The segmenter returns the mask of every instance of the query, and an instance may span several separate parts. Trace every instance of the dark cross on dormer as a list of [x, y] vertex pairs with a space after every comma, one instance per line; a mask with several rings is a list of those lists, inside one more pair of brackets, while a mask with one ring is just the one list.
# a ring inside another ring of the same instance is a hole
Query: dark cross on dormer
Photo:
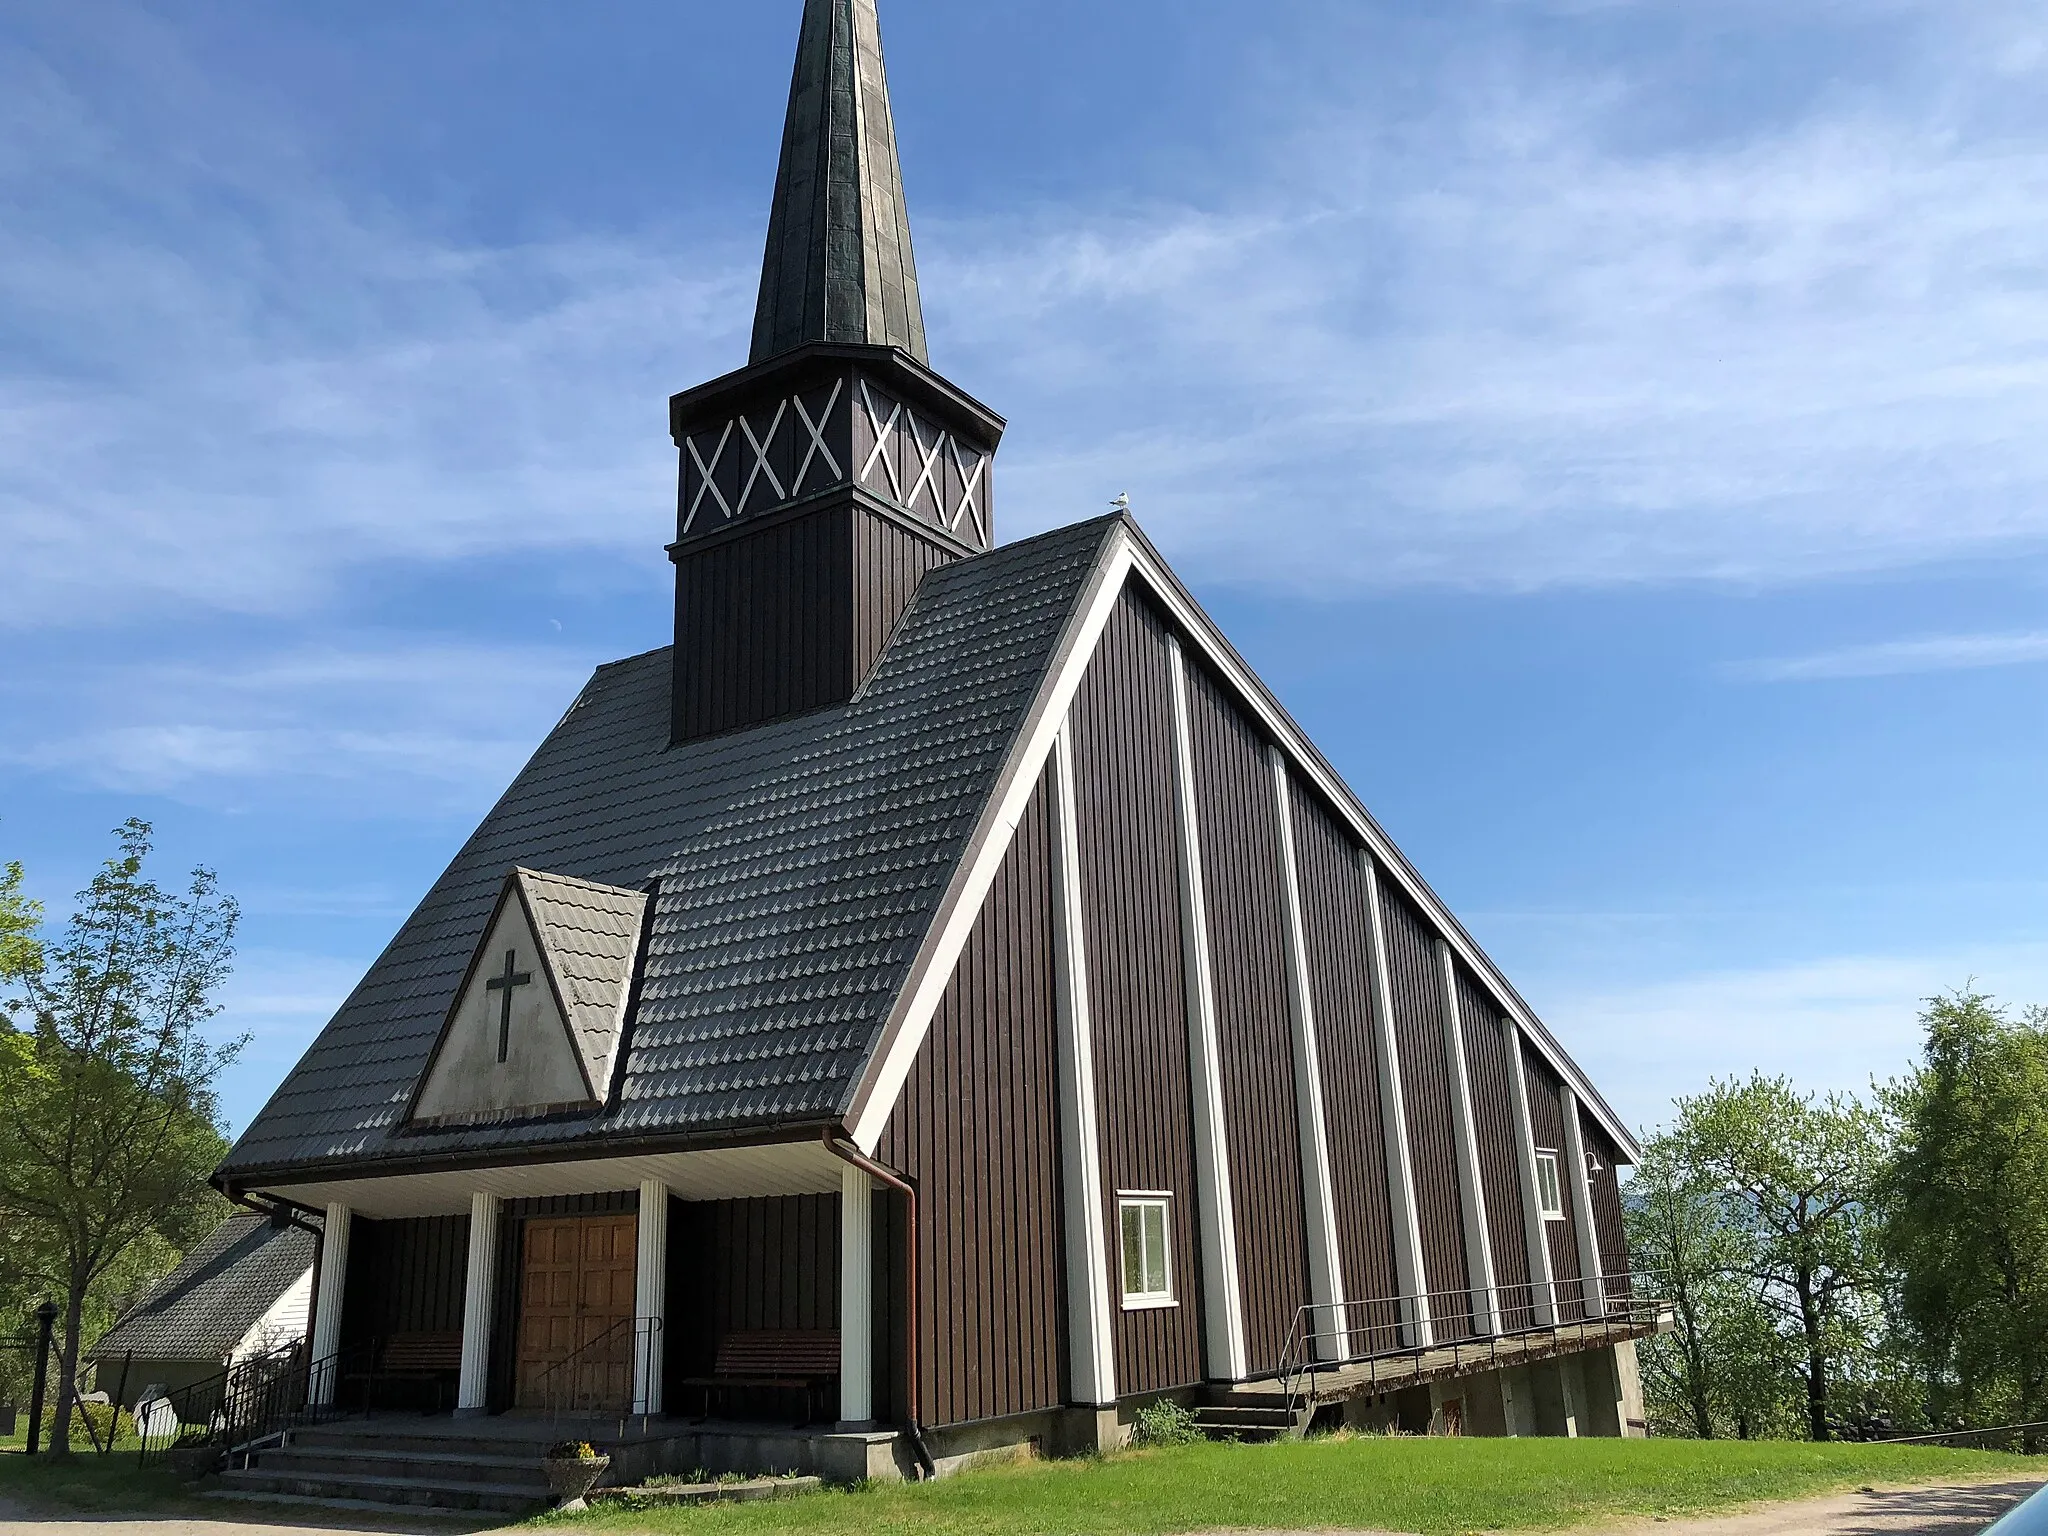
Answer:
[[503, 993], [498, 1044], [498, 1063], [504, 1063], [508, 1060], [509, 1038], [514, 988], [530, 984], [533, 979], [530, 973], [517, 970], [516, 950], [507, 950], [505, 958], [505, 968], [502, 974], [487, 980], [487, 991], [499, 991]]

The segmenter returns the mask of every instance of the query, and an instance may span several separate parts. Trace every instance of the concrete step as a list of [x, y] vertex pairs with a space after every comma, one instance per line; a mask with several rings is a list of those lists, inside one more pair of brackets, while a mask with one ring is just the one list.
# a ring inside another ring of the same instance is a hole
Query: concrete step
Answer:
[[544, 1490], [538, 1492], [527, 1485], [457, 1479], [427, 1479], [273, 1472], [260, 1465], [255, 1469], [222, 1473], [223, 1491], [253, 1494], [364, 1501], [387, 1507], [428, 1508], [525, 1515], [550, 1502]]
[[437, 1450], [295, 1444], [259, 1453], [259, 1464], [265, 1472], [342, 1477], [439, 1478], [453, 1477], [507, 1484], [530, 1485], [545, 1492], [548, 1483], [538, 1455], [473, 1455]]
[[476, 1458], [524, 1458], [537, 1461], [548, 1447], [570, 1436], [570, 1432], [552, 1434], [543, 1428], [530, 1436], [462, 1436], [408, 1432], [402, 1428], [380, 1425], [374, 1429], [364, 1428], [309, 1426], [293, 1430], [288, 1438], [292, 1449], [313, 1450], [375, 1451], [382, 1454], [408, 1454], [416, 1451]]
[[[267, 1506], [307, 1512], [392, 1515], [391, 1503], [349, 1498], [331, 1498], [217, 1488], [203, 1491], [198, 1497], [246, 1506]], [[449, 1522], [450, 1531], [476, 1528], [479, 1512], [415, 1506], [407, 1511], [408, 1517]], [[495, 1529], [500, 1523], [494, 1519], [489, 1524]]]
[[1299, 1411], [1291, 1412], [1282, 1407], [1230, 1404], [1199, 1405], [1194, 1411], [1195, 1424], [1208, 1438], [1263, 1442], [1285, 1438], [1299, 1433], [1303, 1417]]

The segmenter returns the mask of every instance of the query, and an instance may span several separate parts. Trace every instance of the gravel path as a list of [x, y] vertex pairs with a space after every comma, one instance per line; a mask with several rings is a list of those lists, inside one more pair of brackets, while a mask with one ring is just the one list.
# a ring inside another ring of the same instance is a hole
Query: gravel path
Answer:
[[499, 1526], [446, 1520], [408, 1520], [401, 1514], [338, 1514], [315, 1510], [302, 1513], [279, 1505], [224, 1505], [218, 1514], [34, 1514], [0, 1499], [0, 1536], [115, 1536], [130, 1532], [145, 1536], [458, 1536]]
[[1630, 1533], [1654, 1533], [1658, 1536], [1972, 1536], [2042, 1486], [2040, 1480], [1869, 1491], [1780, 1504], [1736, 1515], [1693, 1520], [1639, 1521], [1607, 1528], [1608, 1536]]

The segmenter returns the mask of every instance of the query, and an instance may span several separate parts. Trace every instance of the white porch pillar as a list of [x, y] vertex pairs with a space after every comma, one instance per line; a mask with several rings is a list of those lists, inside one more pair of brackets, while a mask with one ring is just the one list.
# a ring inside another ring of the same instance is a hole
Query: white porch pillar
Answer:
[[1434, 1342], [1406, 1117], [1398, 1038], [1395, 1028], [1383, 906], [1376, 864], [1370, 853], [1361, 849], [1359, 856], [1366, 893], [1373, 995], [1373, 1014], [1380, 1088], [1382, 1130], [1387, 1168], [1397, 1283], [1406, 1300], [1403, 1309], [1410, 1347], [1426, 1347]]
[[332, 1358], [339, 1353], [343, 1307], [346, 1284], [352, 1209], [344, 1204], [328, 1204], [325, 1212], [320, 1254], [320, 1282], [315, 1304], [310, 1350], [312, 1363], [331, 1362], [315, 1371], [309, 1384], [312, 1405], [322, 1407], [333, 1404], [338, 1369]]
[[1075, 792], [1070, 725], [1063, 725], [1055, 744], [1055, 795], [1053, 836], [1055, 981], [1069, 1330], [1068, 1353], [1074, 1402], [1099, 1407], [1114, 1405], [1117, 1399], [1106, 1209], [1103, 1193]]
[[1568, 1172], [1579, 1255], [1586, 1315], [1592, 1317], [1605, 1315], [1606, 1309], [1599, 1242], [1591, 1199], [1590, 1178], [1576, 1096], [1570, 1085], [1565, 1083], [1560, 1090], [1565, 1132], [1565, 1155], [1570, 1164]]
[[1502, 1023], [1511, 1074], [1511, 1094], [1533, 1312], [1536, 1323], [1554, 1327], [1558, 1321], [1558, 1309], [1545, 1218], [1542, 1208], [1535, 1161], [1535, 1147], [1520, 1029], [1512, 1017], [1504, 1017]]
[[1169, 636], [1175, 756], [1174, 800], [1180, 855], [1178, 866], [1201, 1241], [1207, 1367], [1212, 1378], [1245, 1380], [1248, 1370], [1234, 1224], [1234, 1206], [1221, 1080], [1221, 1066], [1209, 948], [1185, 661], [1178, 638]]
[[456, 1412], [458, 1417], [480, 1417], [488, 1411], [489, 1355], [497, 1281], [501, 1200], [495, 1195], [479, 1192], [473, 1194], [471, 1205], [461, 1359]]
[[652, 1415], [664, 1412], [664, 1341], [666, 1306], [670, 1190], [661, 1179], [646, 1179], [640, 1183], [637, 1220], [634, 1361], [634, 1414]]
[[1341, 1251], [1339, 1245], [1313, 999], [1291, 811], [1291, 791], [1285, 754], [1275, 745], [1268, 748], [1278, 822], [1296, 1104], [1310, 1277], [1310, 1298], [1316, 1310], [1313, 1328], [1319, 1358], [1342, 1361], [1350, 1355]]
[[1447, 942], [1438, 938], [1436, 948], [1443, 987], [1443, 1018], [1445, 1053], [1450, 1078], [1468, 1277], [1474, 1297], [1474, 1322], [1480, 1333], [1500, 1332], [1498, 1292], [1476, 1134], [1457, 985], [1456, 962]]
[[873, 1421], [873, 1190], [870, 1176], [850, 1163], [842, 1168], [840, 1314], [840, 1421], [850, 1424], [864, 1424]]

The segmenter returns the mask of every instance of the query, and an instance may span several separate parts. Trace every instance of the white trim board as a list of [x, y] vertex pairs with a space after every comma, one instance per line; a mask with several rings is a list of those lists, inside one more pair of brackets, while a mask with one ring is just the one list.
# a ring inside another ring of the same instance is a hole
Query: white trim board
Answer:
[[1438, 898], [1418, 877], [1341, 778], [1334, 773], [1131, 524], [1112, 527], [992, 794], [893, 1009], [871, 1068], [851, 1101], [847, 1122], [852, 1141], [872, 1156], [1028, 802], [1111, 615], [1132, 574], [1142, 579], [1148, 592], [1284, 753], [1291, 767], [1333, 807], [1378, 866], [1421, 910], [1535, 1049], [1569, 1086], [1582, 1090], [1582, 1104], [1628, 1159], [1640, 1159], [1641, 1149], [1628, 1129], [1609, 1114], [1582, 1071], [1560, 1050]]

